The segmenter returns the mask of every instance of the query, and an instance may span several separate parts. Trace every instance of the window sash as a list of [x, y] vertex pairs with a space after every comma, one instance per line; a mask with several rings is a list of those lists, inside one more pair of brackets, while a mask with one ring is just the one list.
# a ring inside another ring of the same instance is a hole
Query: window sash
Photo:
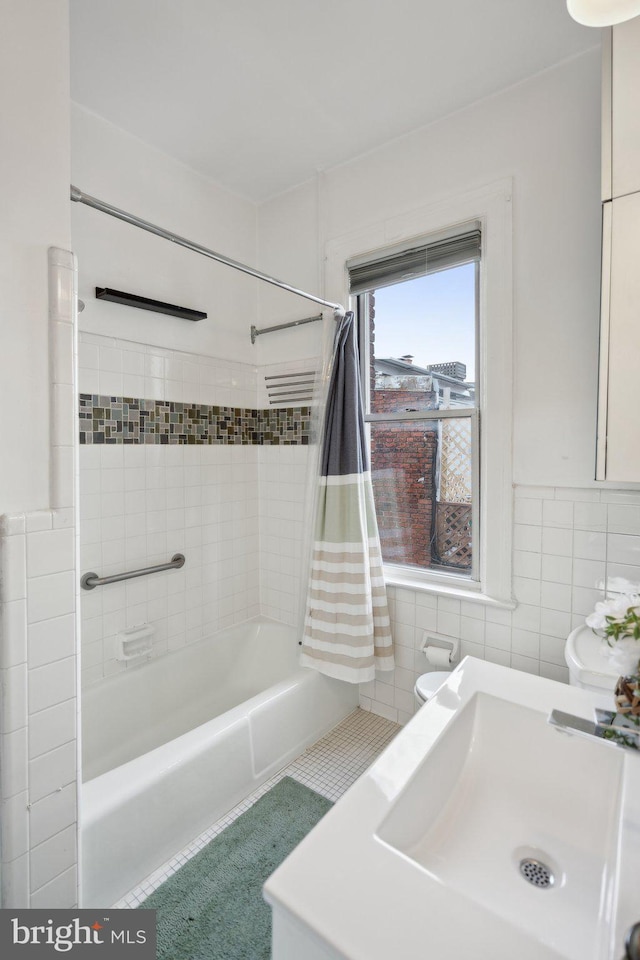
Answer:
[[441, 580], [449, 584], [458, 583], [468, 588], [479, 589], [481, 580], [480, 547], [481, 528], [480, 489], [480, 413], [478, 409], [462, 408], [458, 410], [452, 409], [399, 414], [376, 414], [365, 416], [365, 421], [369, 423], [379, 423], [399, 421], [417, 421], [467, 418], [471, 420], [471, 512], [473, 536], [473, 543], [470, 573], [466, 575], [440, 570], [435, 568], [411, 566], [384, 561], [384, 568], [388, 571], [409, 572], [414, 576], [418, 574], [428, 580]]

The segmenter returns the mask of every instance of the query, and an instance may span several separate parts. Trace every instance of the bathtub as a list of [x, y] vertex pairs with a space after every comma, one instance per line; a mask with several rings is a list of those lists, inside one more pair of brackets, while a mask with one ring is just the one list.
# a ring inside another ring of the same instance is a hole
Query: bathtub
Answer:
[[165, 656], [150, 660], [87, 689], [82, 696], [83, 783], [81, 794], [81, 870], [82, 906], [109, 907], [208, 827], [212, 823], [339, 722], [357, 706], [358, 688], [297, 666], [298, 646], [294, 629], [271, 621], [251, 621]]

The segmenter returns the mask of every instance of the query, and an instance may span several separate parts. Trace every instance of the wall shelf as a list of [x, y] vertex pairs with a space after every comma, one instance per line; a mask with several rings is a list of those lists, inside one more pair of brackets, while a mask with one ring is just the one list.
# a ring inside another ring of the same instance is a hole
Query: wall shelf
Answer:
[[198, 321], [207, 317], [207, 313], [159, 301], [133, 294], [115, 290], [110, 288], [101, 288], [95, 287], [95, 298], [168, 315], [192, 321]]

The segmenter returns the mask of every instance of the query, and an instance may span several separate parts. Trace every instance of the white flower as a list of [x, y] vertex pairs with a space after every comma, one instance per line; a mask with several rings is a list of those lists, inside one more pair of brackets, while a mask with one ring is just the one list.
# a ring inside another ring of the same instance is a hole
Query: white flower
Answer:
[[607, 658], [622, 676], [633, 675], [638, 672], [638, 666], [640, 658], [640, 642], [631, 637], [622, 637], [609, 649]]

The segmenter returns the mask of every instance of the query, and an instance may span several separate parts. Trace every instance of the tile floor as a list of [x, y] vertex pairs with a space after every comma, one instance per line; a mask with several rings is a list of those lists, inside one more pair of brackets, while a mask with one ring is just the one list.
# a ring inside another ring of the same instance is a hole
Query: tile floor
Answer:
[[399, 725], [379, 716], [358, 708], [328, 734], [309, 748], [288, 766], [276, 774], [210, 827], [177, 855], [155, 871], [114, 906], [118, 908], [136, 908], [159, 886], [281, 779], [288, 775], [333, 801], [337, 800], [370, 765], [401, 728]]

